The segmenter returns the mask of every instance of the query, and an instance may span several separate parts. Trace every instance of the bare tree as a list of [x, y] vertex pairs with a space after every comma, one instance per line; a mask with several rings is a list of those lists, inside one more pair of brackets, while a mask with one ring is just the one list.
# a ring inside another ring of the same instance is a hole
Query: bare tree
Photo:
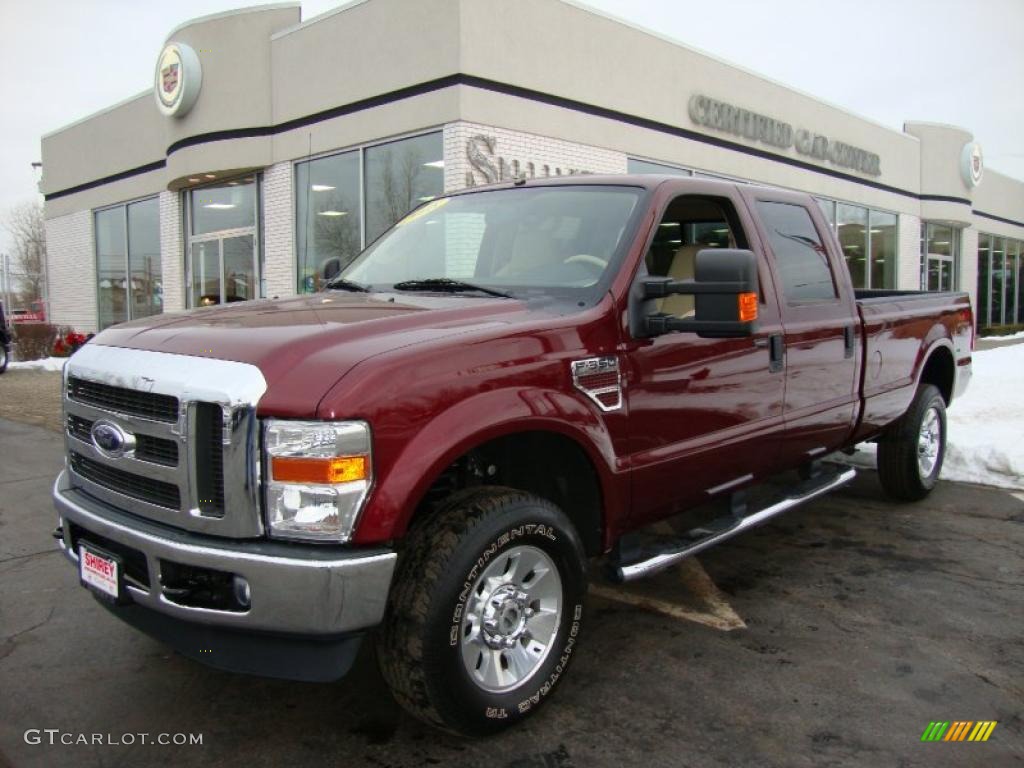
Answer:
[[45, 283], [46, 251], [45, 226], [41, 204], [34, 202], [27, 202], [12, 207], [5, 218], [3, 225], [11, 237], [13, 246], [12, 263], [14, 267], [12, 277], [20, 284], [22, 301], [26, 304], [43, 299]]

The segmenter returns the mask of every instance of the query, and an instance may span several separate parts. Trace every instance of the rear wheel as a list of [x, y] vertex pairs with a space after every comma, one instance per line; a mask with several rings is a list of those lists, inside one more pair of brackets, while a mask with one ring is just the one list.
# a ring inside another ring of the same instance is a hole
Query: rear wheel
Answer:
[[8, 363], [9, 356], [8, 351], [5, 345], [0, 341], [0, 375], [6, 370]]
[[380, 668], [399, 703], [416, 717], [441, 728], [467, 735], [482, 735], [503, 729], [533, 713], [549, 696], [565, 672], [577, 645], [586, 588], [585, 561], [579, 538], [565, 515], [549, 502], [516, 490], [488, 487], [459, 492], [442, 509], [411, 531], [400, 559], [385, 620], [377, 642]]
[[926, 384], [920, 387], [906, 413], [885, 432], [878, 444], [877, 465], [881, 483], [886, 493], [897, 500], [914, 501], [925, 498], [937, 483], [946, 451], [946, 420], [945, 403], [939, 390], [934, 385]]

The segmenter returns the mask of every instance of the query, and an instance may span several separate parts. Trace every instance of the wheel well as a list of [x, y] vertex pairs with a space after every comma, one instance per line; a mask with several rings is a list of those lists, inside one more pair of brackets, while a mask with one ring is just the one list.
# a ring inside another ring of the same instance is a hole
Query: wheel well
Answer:
[[598, 475], [588, 456], [573, 439], [551, 432], [525, 432], [500, 437], [476, 447], [457, 459], [437, 477], [418, 505], [413, 520], [429, 514], [451, 494], [464, 488], [483, 485], [494, 485], [514, 488], [528, 492], [550, 501], [559, 507], [575, 525], [588, 556], [598, 555], [602, 549], [603, 501]]
[[918, 384], [932, 384], [938, 388], [947, 407], [950, 403], [953, 395], [955, 372], [955, 363], [952, 353], [945, 347], [939, 347], [930, 356], [924, 366]]

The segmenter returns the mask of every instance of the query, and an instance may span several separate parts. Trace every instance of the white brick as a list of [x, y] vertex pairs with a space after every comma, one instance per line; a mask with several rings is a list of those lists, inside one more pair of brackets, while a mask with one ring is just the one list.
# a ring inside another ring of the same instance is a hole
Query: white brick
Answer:
[[160, 224], [160, 241], [164, 311], [173, 311], [185, 309], [185, 280], [181, 196], [179, 192], [164, 191], [159, 196]]
[[48, 294], [51, 322], [57, 325], [68, 326], [79, 332], [96, 332], [98, 328], [92, 212], [85, 210], [46, 220], [45, 225], [46, 231]]
[[900, 214], [898, 224], [898, 251], [897, 288], [903, 290], [920, 290], [921, 274], [920, 231], [921, 223], [918, 217], [907, 214]]
[[264, 276], [266, 296], [290, 296], [296, 294], [295, 234], [294, 230], [295, 214], [293, 190], [294, 172], [292, 162], [282, 162], [266, 168], [263, 179], [263, 223], [265, 255], [264, 262]]

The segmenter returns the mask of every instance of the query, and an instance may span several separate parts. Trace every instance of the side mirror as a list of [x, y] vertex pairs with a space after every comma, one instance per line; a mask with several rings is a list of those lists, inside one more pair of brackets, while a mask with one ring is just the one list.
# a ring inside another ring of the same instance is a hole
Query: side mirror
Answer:
[[[705, 338], [729, 338], [750, 336], [755, 332], [759, 303], [759, 287], [756, 256], [748, 249], [703, 249], [695, 255], [694, 280], [676, 281], [669, 277], [646, 276], [640, 279], [634, 287], [634, 303], [639, 310], [639, 316], [631, 317], [631, 326], [641, 337], [650, 337], [672, 332], [691, 332]], [[695, 295], [695, 317], [685, 319], [662, 313], [650, 314], [648, 301], [663, 298], [673, 294]]]

